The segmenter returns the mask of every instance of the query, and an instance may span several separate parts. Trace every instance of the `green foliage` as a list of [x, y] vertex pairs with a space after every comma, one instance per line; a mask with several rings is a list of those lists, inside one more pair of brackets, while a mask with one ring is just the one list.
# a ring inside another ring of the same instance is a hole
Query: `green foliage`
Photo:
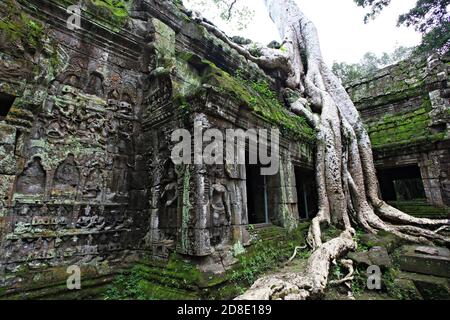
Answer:
[[[431, 50], [435, 50], [442, 53], [448, 53], [450, 49], [450, 16], [448, 12], [449, 0], [418, 0], [413, 8], [408, 12], [399, 16], [398, 25], [404, 25], [408, 27], [414, 27], [415, 30], [422, 33], [422, 43], [418, 50], [422, 52], [427, 52]], [[383, 9], [391, 3], [391, 0], [354, 0], [357, 5], [365, 8], [370, 6], [370, 11], [365, 17], [365, 23], [376, 17]]]
[[262, 245], [258, 246], [258, 254], [251, 257], [243, 256], [240, 260], [239, 258], [242, 269], [238, 271], [235, 271], [232, 273], [231, 280], [236, 282], [243, 281], [250, 283], [254, 282], [259, 274], [264, 271], [270, 269], [280, 261], [280, 251], [275, 248]]
[[256, 44], [252, 44], [252, 45], [248, 50], [251, 55], [255, 57], [259, 57], [262, 56], [261, 50], [260, 49]]
[[179, 108], [181, 119], [185, 125], [189, 124], [190, 119], [192, 112], [192, 108], [191, 106], [186, 100], [182, 99], [182, 100], [179, 104]]
[[205, 282], [200, 271], [191, 263], [183, 260], [179, 255], [173, 254], [167, 263], [155, 261], [142, 261], [142, 263], [135, 266], [129, 271], [123, 272], [117, 276], [113, 282], [108, 288], [104, 297], [107, 300], [164, 300], [195, 299], [197, 290], [200, 284]]
[[[298, 229], [292, 232], [276, 227], [255, 230], [251, 231], [253, 238], [258, 239], [242, 253], [237, 256], [238, 262], [233, 268], [222, 275], [216, 275], [201, 272], [191, 260], [185, 260], [182, 255], [172, 254], [167, 262], [151, 260], [144, 260], [130, 270], [117, 275], [113, 283], [109, 285], [104, 298], [110, 300], [126, 300], [131, 299], [146, 300], [215, 299], [231, 299], [244, 292], [261, 274], [270, 270], [275, 270], [292, 255], [295, 246], [301, 245], [306, 237], [309, 225], [308, 223], [300, 224]], [[307, 259], [311, 252], [303, 250], [297, 254], [297, 259]]]
[[23, 46], [26, 47], [35, 49], [41, 46], [42, 38], [44, 35], [44, 25], [31, 17], [23, 11], [19, 3], [14, 0], [6, 0], [5, 4], [7, 12], [5, 17], [0, 18], [0, 29], [1, 33], [5, 34], [9, 41], [20, 41]]
[[108, 288], [105, 294], [105, 300], [139, 300], [150, 299], [146, 295], [143, 286], [143, 281], [145, 281], [144, 274], [138, 267], [134, 267], [131, 272], [125, 273], [125, 272], [118, 275], [112, 284]]
[[358, 251], [367, 251], [369, 250], [371, 246], [361, 241], [361, 237], [364, 233], [365, 235], [365, 231], [358, 229], [355, 234], [354, 239], [356, 241], [357, 245]]
[[89, 18], [106, 27], [120, 30], [128, 19], [129, 15], [129, 11], [134, 0], [85, 0], [81, 1], [75, 0], [52, 0], [59, 3], [61, 6], [66, 7], [73, 5], [80, 4], [82, 9], [90, 16]]
[[129, 7], [131, 6], [132, 0], [89, 0], [90, 5], [88, 8], [93, 14], [105, 20], [115, 27], [122, 27], [128, 19], [129, 15]]
[[322, 234], [322, 240], [323, 242], [327, 242], [339, 236], [343, 231], [338, 229], [334, 226], [332, 225], [330, 225], [323, 229]]
[[336, 280], [340, 279], [345, 275], [343, 271], [342, 270], [341, 266], [338, 264], [333, 266], [330, 273], [331, 279]]
[[367, 52], [360, 61], [359, 63], [350, 64], [343, 62], [334, 62], [332, 69], [333, 73], [344, 83], [349, 83], [360, 78], [369, 76], [380, 69], [393, 64], [410, 57], [414, 49], [401, 46], [398, 47], [390, 54], [386, 52], [379, 56], [371, 52]]
[[358, 268], [356, 268], [353, 276], [354, 278], [352, 282], [351, 283], [351, 288], [352, 292], [355, 296], [359, 295], [363, 293], [367, 287], [367, 276], [366, 271]]
[[184, 4], [191, 9], [207, 14], [207, 18], [213, 21], [217, 21], [220, 20], [228, 25], [231, 25], [239, 31], [245, 29], [252, 19], [254, 15], [254, 10], [249, 7], [246, 3], [246, 1], [224, 0], [185, 0]]
[[[276, 93], [272, 91], [269, 85], [266, 81], [262, 80], [257, 81], [244, 79], [241, 75], [241, 71], [238, 70], [234, 76], [217, 67], [212, 61], [205, 60], [193, 61], [196, 57], [186, 54], [180, 55], [186, 59], [189, 64], [192, 60], [195, 65], [200, 66], [200, 84], [210, 87], [238, 103], [249, 108], [252, 113], [257, 115], [266, 121], [278, 127], [282, 133], [286, 133], [303, 140], [314, 142], [316, 133], [306, 121], [303, 117], [296, 115], [288, 110], [280, 101]], [[183, 99], [189, 99], [203, 92], [204, 87], [199, 87], [198, 90], [191, 90], [190, 96]]]
[[289, 112], [281, 103], [277, 95], [270, 87], [269, 83], [265, 81], [253, 81], [244, 79], [241, 75], [239, 69], [236, 74], [236, 78], [244, 88], [248, 88], [247, 96], [250, 95], [247, 102], [253, 111], [254, 112], [268, 121], [273, 123], [279, 126], [282, 133], [290, 133], [301, 138], [309, 140], [315, 140], [315, 131], [308, 124], [304, 118]]
[[[238, 257], [239, 263], [239, 267], [231, 272], [230, 280], [237, 284], [246, 284], [251, 285], [263, 272], [277, 268], [283, 262], [290, 258], [296, 246], [300, 245], [306, 238], [307, 228], [300, 226], [297, 230], [290, 232], [283, 230], [280, 232], [284, 235], [278, 240], [268, 241], [261, 239], [250, 247], [248, 253]], [[304, 249], [297, 253], [297, 258], [306, 259], [310, 257], [310, 251]]]

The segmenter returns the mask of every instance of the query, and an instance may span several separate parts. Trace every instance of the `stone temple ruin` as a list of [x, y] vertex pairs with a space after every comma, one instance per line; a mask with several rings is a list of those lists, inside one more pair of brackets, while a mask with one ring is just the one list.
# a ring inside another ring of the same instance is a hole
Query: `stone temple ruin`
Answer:
[[[314, 175], [315, 133], [304, 120], [288, 111], [271, 93], [279, 88], [274, 71], [262, 70], [196, 22], [186, 10], [175, 1], [139, 0], [127, 1], [127, 9], [82, 0], [81, 29], [68, 30], [66, 7], [78, 1], [60, 0], [6, 0], [0, 4], [0, 18], [9, 17], [0, 27], [0, 295], [25, 291], [65, 282], [66, 267], [79, 264], [90, 277], [107, 276], [128, 262], [146, 258], [163, 262], [176, 253], [200, 265], [205, 272], [228, 267], [223, 252], [233, 246], [247, 246], [252, 242], [249, 225], [266, 226], [274, 225], [293, 231], [301, 220], [311, 218], [316, 210]], [[381, 71], [372, 78], [350, 84], [348, 90], [367, 123], [373, 143], [383, 197], [411, 213], [424, 216], [447, 215], [450, 204], [449, 61], [433, 58], [404, 62]], [[258, 165], [174, 165], [170, 158], [172, 148], [171, 133], [176, 128], [192, 129], [195, 122], [206, 128], [229, 129], [280, 128], [280, 170], [276, 176], [260, 176]], [[27, 19], [7, 14], [22, 11]], [[13, 33], [8, 23], [16, 26]]]

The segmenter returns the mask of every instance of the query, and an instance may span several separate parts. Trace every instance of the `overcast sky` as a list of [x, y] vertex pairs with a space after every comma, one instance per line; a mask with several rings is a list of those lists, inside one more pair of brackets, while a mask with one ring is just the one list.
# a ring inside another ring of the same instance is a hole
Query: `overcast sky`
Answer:
[[[407, 12], [413, 7], [417, 0], [396, 0], [387, 8], [382, 13], [377, 19], [365, 25], [363, 21], [366, 10], [356, 6], [353, 0], [296, 0], [302, 9], [316, 25], [319, 33], [324, 58], [330, 65], [335, 61], [358, 62], [365, 53], [369, 51], [379, 54], [393, 51], [396, 45], [411, 46], [419, 44], [421, 38], [420, 34], [415, 32], [413, 28], [400, 27], [396, 26], [399, 14]], [[255, 10], [255, 15], [252, 21], [245, 30], [238, 32], [226, 24], [214, 18], [214, 22], [229, 35], [239, 34], [255, 41], [267, 44], [274, 39], [279, 40], [277, 31], [265, 10], [263, 0], [245, 0], [246, 5]], [[207, 10], [202, 10], [204, 16], [213, 20]]]

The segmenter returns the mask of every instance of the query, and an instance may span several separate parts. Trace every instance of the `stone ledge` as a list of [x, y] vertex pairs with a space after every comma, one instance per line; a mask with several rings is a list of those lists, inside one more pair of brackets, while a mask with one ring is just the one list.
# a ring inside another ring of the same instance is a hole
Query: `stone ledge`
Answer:
[[449, 278], [450, 278], [450, 251], [445, 248], [438, 248], [430, 247], [437, 250], [437, 254], [435, 255], [425, 254], [417, 252], [417, 246], [404, 246], [398, 260], [401, 270], [406, 271]]

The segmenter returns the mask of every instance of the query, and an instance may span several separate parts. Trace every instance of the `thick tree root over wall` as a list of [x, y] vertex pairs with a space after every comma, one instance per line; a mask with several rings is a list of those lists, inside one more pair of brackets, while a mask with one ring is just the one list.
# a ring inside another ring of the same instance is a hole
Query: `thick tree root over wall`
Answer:
[[[449, 244], [450, 239], [438, 233], [450, 225], [449, 220], [435, 220], [414, 218], [390, 206], [380, 199], [370, 140], [357, 110], [341, 83], [332, 73], [323, 61], [316, 29], [312, 22], [307, 19], [293, 0], [265, 0], [270, 15], [288, 45], [286, 56], [292, 68], [286, 81], [286, 86], [292, 111], [305, 117], [318, 131], [316, 170], [319, 200], [319, 212], [312, 222], [307, 240], [313, 251], [305, 271], [300, 274], [294, 273], [268, 276], [257, 280], [249, 290], [237, 299], [319, 299], [327, 285], [330, 263], [356, 248], [356, 243], [353, 238], [356, 226], [372, 234], [382, 229], [410, 242], [430, 244], [434, 242]], [[321, 227], [325, 224], [332, 224], [345, 230], [340, 236], [325, 243], [321, 239]], [[264, 61], [263, 68], [271, 64]]]

